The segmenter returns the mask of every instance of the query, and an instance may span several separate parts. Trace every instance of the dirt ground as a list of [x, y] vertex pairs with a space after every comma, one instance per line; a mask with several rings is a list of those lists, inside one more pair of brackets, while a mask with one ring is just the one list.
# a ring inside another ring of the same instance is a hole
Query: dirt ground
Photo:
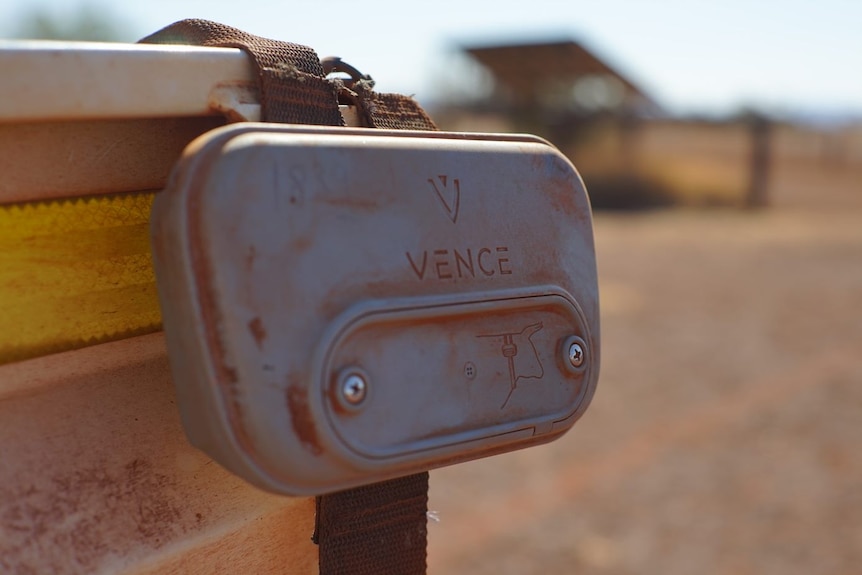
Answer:
[[668, 211], [631, 215], [597, 215], [595, 225], [600, 272], [603, 356], [598, 390], [588, 413], [565, 437], [549, 445], [432, 472], [430, 509], [438, 511], [440, 522], [430, 524], [429, 569], [430, 574], [520, 574], [543, 573], [604, 574], [846, 574], [862, 572], [862, 209], [808, 210], [797, 205], [752, 213], [728, 211]]

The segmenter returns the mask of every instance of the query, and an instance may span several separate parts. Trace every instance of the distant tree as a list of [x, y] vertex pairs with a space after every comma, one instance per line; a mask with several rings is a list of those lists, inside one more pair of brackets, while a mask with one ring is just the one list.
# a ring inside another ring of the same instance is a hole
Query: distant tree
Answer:
[[112, 11], [104, 7], [91, 4], [82, 4], [72, 11], [54, 12], [44, 6], [31, 7], [20, 16], [17, 22], [12, 24], [10, 32], [12, 37], [23, 39], [92, 41], [135, 41], [134, 34], [126, 23]]

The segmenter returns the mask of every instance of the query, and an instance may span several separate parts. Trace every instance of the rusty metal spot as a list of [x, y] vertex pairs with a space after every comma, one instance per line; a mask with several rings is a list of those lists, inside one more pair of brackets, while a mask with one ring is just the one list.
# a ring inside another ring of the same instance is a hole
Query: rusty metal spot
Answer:
[[307, 389], [301, 385], [295, 384], [290, 384], [287, 389], [287, 405], [290, 413], [292, 426], [296, 435], [299, 439], [303, 446], [315, 455], [319, 455], [324, 452], [320, 446], [317, 431], [311, 414], [308, 407]]
[[257, 251], [254, 245], [250, 245], [247, 252], [246, 257], [246, 267], [248, 271], [251, 271], [257, 257]]
[[[191, 518], [182, 512], [180, 502], [176, 499], [177, 479], [158, 471], [149, 460], [137, 458], [120, 467], [95, 466], [79, 469], [11, 487], [0, 487], [0, 499], [8, 503], [0, 509], [0, 573], [76, 572], [92, 572], [98, 570], [108, 555], [123, 551], [118, 547], [125, 534], [137, 533], [136, 541], [152, 549], [157, 549], [185, 534], [194, 526]], [[52, 550], [45, 554], [45, 544]]]
[[267, 336], [267, 333], [260, 317], [256, 317], [248, 323], [248, 327], [259, 349], [260, 349]]

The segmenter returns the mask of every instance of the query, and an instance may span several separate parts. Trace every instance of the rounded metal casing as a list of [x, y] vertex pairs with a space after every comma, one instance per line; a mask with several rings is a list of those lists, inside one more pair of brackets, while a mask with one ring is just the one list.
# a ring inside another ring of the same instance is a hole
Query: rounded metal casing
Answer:
[[[247, 123], [217, 129], [192, 142], [178, 163], [167, 187], [154, 202], [151, 227], [154, 258], [165, 330], [181, 414], [189, 440], [228, 469], [262, 488], [285, 494], [321, 494], [549, 441], [565, 433], [585, 410], [596, 388], [600, 356], [598, 294], [590, 205], [583, 183], [571, 163], [546, 141], [530, 136], [308, 127]], [[575, 368], [570, 357], [572, 340], [582, 347], [582, 363]]]

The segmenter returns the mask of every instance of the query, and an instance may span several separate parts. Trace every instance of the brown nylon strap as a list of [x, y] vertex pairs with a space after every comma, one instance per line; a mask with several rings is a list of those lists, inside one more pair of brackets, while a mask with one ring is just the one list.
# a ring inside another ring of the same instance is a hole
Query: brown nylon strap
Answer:
[[229, 47], [240, 48], [250, 55], [258, 73], [261, 105], [261, 120], [270, 122], [342, 126], [343, 120], [338, 109], [338, 88], [323, 78], [323, 70], [318, 57], [311, 48], [292, 43], [276, 41], [252, 35], [231, 27], [204, 20], [191, 19], [174, 23], [142, 39], [140, 43], [163, 44], [182, 44], [215, 47]]
[[386, 574], [413, 575], [426, 573], [427, 507], [429, 474], [426, 472], [324, 496], [317, 498], [317, 518], [314, 540], [320, 544], [320, 574]]
[[414, 99], [400, 94], [382, 93], [374, 92], [372, 88], [373, 84], [366, 81], [360, 81], [350, 88], [342, 91], [342, 98], [347, 91], [346, 99], [356, 106], [366, 126], [375, 128], [388, 129], [437, 130], [436, 125]]
[[[178, 44], [240, 48], [249, 53], [259, 73], [263, 121], [340, 126], [344, 123], [337, 106], [339, 93], [357, 107], [366, 126], [393, 129], [437, 130], [436, 126], [414, 99], [396, 94], [380, 94], [373, 91], [371, 83], [362, 83], [350, 89], [324, 78], [319, 59], [312, 49], [303, 46], [257, 37], [227, 26], [202, 20], [185, 20], [171, 25], [140, 41], [147, 43]], [[318, 497], [314, 540], [319, 546], [319, 570], [321, 575], [423, 575], [426, 571], [428, 473], [427, 472]]]

